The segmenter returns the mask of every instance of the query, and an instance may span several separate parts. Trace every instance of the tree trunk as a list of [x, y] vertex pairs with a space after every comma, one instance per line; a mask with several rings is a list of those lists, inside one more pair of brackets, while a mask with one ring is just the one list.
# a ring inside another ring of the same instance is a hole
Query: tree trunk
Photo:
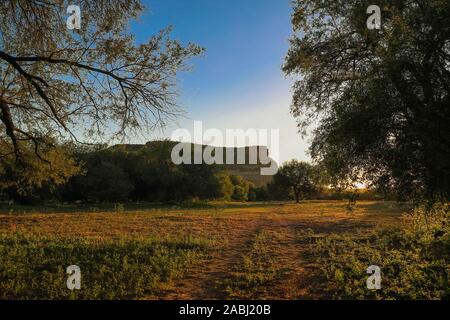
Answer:
[[300, 201], [300, 192], [298, 191], [294, 191], [296, 203], [299, 203]]

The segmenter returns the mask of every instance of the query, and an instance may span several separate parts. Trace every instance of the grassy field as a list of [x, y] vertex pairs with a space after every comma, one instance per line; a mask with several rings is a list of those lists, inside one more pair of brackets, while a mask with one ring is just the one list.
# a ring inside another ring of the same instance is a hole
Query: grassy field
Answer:
[[[233, 204], [212, 204], [203, 208], [190, 209], [171, 207], [142, 208], [125, 206], [105, 211], [99, 209], [82, 211], [55, 209], [45, 213], [28, 212], [22, 208], [13, 213], [9, 210], [0, 214], [0, 297], [4, 299], [40, 298], [149, 299], [291, 299], [326, 298], [319, 289], [316, 273], [322, 268], [323, 252], [315, 254], [311, 245], [330, 236], [353, 235], [357, 239], [380, 227], [400, 226], [410, 219], [406, 213], [408, 208], [392, 202], [361, 201], [350, 211], [345, 201], [306, 201], [300, 204], [283, 203]], [[66, 287], [65, 267], [73, 264], [79, 265], [82, 273], [82, 290], [69, 291]], [[364, 285], [367, 275], [363, 273], [360, 279]]]

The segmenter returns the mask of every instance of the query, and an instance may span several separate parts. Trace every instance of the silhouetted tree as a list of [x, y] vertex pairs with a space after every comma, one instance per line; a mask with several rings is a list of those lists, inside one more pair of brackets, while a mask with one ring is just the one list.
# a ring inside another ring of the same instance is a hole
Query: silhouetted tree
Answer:
[[311, 153], [315, 159], [321, 161], [332, 175], [342, 181], [363, 180], [396, 192], [401, 196], [449, 197], [450, 193], [450, 77], [450, 2], [439, 0], [384, 0], [376, 2], [382, 9], [382, 28], [378, 30], [369, 30], [366, 25], [368, 17], [366, 10], [374, 1], [362, 0], [296, 0], [292, 20], [294, 33], [284, 67], [286, 74], [299, 76], [294, 88], [292, 113], [299, 121], [299, 127], [303, 132], [317, 118], [320, 123], [313, 133]]
[[284, 163], [279, 169], [277, 173], [274, 177], [273, 182], [274, 186], [279, 188], [279, 190], [283, 190], [287, 194], [291, 192], [294, 195], [296, 203], [299, 203], [301, 199], [305, 196], [313, 193], [316, 189], [314, 179], [314, 175], [313, 166], [305, 162], [295, 160], [291, 160], [291, 161]]

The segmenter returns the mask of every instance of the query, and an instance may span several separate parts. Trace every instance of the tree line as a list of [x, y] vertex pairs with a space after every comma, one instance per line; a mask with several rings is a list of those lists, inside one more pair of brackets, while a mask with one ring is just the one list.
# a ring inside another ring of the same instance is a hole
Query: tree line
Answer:
[[175, 142], [167, 140], [150, 142], [145, 145], [116, 145], [111, 147], [99, 145], [81, 147], [77, 146], [65, 146], [65, 152], [70, 154], [72, 172], [70, 178], [24, 187], [19, 184], [5, 184], [0, 189], [0, 199], [4, 201], [13, 201], [19, 203], [67, 202], [71, 203], [156, 202], [162, 203], [198, 200], [248, 201], [293, 200], [299, 202], [304, 199], [329, 198], [347, 198], [347, 194], [335, 189], [329, 189], [329, 181], [320, 167], [303, 161], [292, 160], [283, 164], [269, 183], [257, 186], [251, 181], [228, 169], [226, 165], [190, 164], [175, 165], [171, 159], [171, 151]]
[[[195, 196], [205, 198], [220, 196], [218, 184], [228, 179], [219, 177], [220, 168], [199, 166], [172, 167], [162, 160], [143, 155], [111, 155], [109, 151], [72, 152], [72, 144], [80, 146], [80, 136], [84, 143], [99, 143], [163, 126], [181, 114], [176, 93], [179, 73], [188, 69], [188, 61], [205, 51], [193, 43], [183, 44], [171, 38], [171, 28], [163, 30], [138, 45], [126, 25], [141, 14], [144, 7], [141, 0], [101, 0], [84, 4], [82, 30], [67, 32], [60, 0], [52, 3], [29, 1], [0, 1], [0, 181], [3, 197], [13, 198], [31, 194], [35, 196], [57, 195], [62, 199], [90, 198], [105, 199], [114, 194], [122, 198], [182, 199]], [[295, 0], [293, 4], [292, 24], [293, 32], [282, 71], [296, 79], [291, 110], [302, 133], [306, 134], [311, 123], [317, 126], [311, 133], [310, 156], [331, 179], [330, 184], [345, 189], [346, 184], [356, 181], [364, 181], [384, 195], [393, 192], [401, 199], [448, 200], [450, 196], [450, 33], [450, 2], [441, 0], [383, 0], [380, 4], [383, 23], [380, 30], [369, 30], [366, 25], [368, 0]], [[265, 192], [275, 195], [284, 183], [297, 200], [313, 190], [310, 179], [302, 179], [302, 188], [296, 187], [296, 181], [279, 174]], [[232, 195], [237, 199], [247, 188], [240, 185]], [[285, 169], [284, 173], [299, 173], [305, 170], [301, 169]], [[129, 162], [137, 164], [135, 168], [125, 168]], [[69, 146], [61, 145], [63, 141], [71, 141]]]
[[111, 147], [100, 145], [85, 147], [73, 147], [71, 155], [74, 161], [73, 166], [77, 168], [71, 177], [57, 184], [53, 181], [25, 188], [16, 184], [3, 185], [0, 196], [5, 200], [12, 200], [20, 202], [50, 201], [69, 202], [116, 202], [139, 201], [162, 202], [198, 199], [204, 200], [217, 199], [244, 201], [264, 200], [268, 198], [265, 188], [259, 187], [239, 176], [227, 174], [222, 165], [190, 164], [174, 165], [171, 159], [171, 151], [174, 143], [170, 141], [157, 141], [144, 146], [124, 145], [118, 145]]

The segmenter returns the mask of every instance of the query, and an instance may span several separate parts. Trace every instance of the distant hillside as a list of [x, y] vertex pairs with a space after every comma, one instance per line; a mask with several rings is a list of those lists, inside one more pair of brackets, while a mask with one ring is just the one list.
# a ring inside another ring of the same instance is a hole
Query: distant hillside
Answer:
[[[250, 146], [252, 147], [232, 148], [222, 148], [224, 157], [224, 163], [226, 163], [226, 154], [229, 153], [234, 152], [234, 163], [237, 163], [236, 159], [239, 152], [244, 152], [245, 156], [245, 164], [223, 164], [224, 171], [231, 175], [237, 175], [241, 176], [247, 180], [252, 182], [257, 186], [262, 186], [271, 181], [272, 177], [270, 176], [265, 176], [260, 174], [260, 169], [263, 167], [267, 167], [267, 165], [262, 165], [259, 160], [259, 156], [257, 156], [257, 164], [249, 164], [249, 157], [250, 151], [257, 152], [254, 154], [258, 155], [258, 150], [262, 150], [268, 155], [268, 149], [264, 146]], [[115, 145], [109, 148], [116, 149], [124, 149], [131, 152], [135, 152], [145, 148], [149, 152], [157, 154], [165, 153], [169, 155], [172, 149], [179, 142], [164, 140], [162, 141], [150, 141], [145, 144], [121, 144]], [[195, 144], [190, 143], [186, 143], [186, 149], [190, 147], [192, 151], [192, 155], [194, 155], [194, 148]], [[202, 145], [202, 151], [208, 146]]]

